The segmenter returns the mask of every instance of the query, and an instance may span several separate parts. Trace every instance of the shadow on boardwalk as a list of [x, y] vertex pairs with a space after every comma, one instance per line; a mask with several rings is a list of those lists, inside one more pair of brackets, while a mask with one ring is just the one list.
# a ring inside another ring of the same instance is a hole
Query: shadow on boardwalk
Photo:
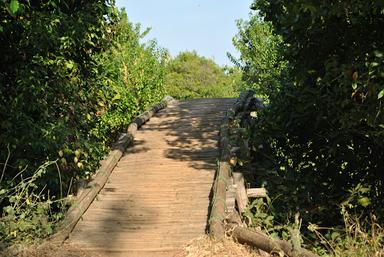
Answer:
[[230, 107], [234, 100], [230, 99], [196, 99], [188, 101], [176, 103], [161, 111], [137, 132], [134, 145], [128, 149], [110, 176], [109, 181], [92, 204], [72, 233], [70, 241], [77, 243], [84, 249], [104, 253], [108, 256], [172, 256], [171, 252], [176, 250], [191, 239], [204, 234], [209, 214], [209, 206], [218, 153], [218, 133], [220, 124], [226, 110]]
[[[224, 113], [233, 103], [233, 99], [195, 99], [190, 101], [181, 102], [175, 107], [167, 112], [162, 112], [157, 117], [163, 121], [145, 126], [144, 130], [164, 131], [167, 136], [166, 141], [169, 147], [165, 154], [165, 158], [188, 162], [188, 165], [196, 169], [216, 169], [218, 135], [219, 125], [223, 117]], [[167, 119], [168, 115], [172, 115], [172, 120]], [[219, 105], [217, 101], [221, 101]]]

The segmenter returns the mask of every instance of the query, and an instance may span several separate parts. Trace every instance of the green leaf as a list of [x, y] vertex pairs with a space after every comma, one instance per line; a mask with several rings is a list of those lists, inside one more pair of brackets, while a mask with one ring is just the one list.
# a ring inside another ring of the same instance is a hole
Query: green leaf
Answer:
[[9, 3], [9, 8], [11, 13], [14, 14], [18, 11], [20, 6], [18, 0], [11, 0], [10, 5]]
[[65, 63], [66, 67], [66, 68], [70, 69], [70, 70], [74, 68], [74, 63], [71, 61], [69, 61]]
[[371, 200], [370, 199], [366, 197], [361, 197], [363, 198], [358, 199], [358, 202], [361, 206], [366, 207], [371, 204]]
[[378, 99], [381, 99], [384, 95], [384, 89], [380, 91], [378, 95]]
[[121, 95], [119, 93], [115, 95], [112, 100], [113, 101], [121, 99]]
[[352, 84], [352, 87], [355, 91], [357, 88], [357, 83], [354, 81]]

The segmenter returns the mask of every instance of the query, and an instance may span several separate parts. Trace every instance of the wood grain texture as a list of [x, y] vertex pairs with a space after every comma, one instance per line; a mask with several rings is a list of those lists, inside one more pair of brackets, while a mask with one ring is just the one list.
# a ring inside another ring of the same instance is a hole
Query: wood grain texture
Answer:
[[160, 111], [138, 130], [136, 131], [133, 147], [128, 148], [110, 176], [108, 181], [95, 200], [78, 223], [68, 239], [68, 243], [79, 245], [84, 250], [113, 257], [118, 256], [170, 256], [190, 240], [204, 234], [207, 228], [211, 190], [215, 174], [218, 152], [218, 133], [221, 121], [227, 109], [234, 103], [234, 99], [196, 99], [188, 101], [172, 103], [165, 109]]
[[246, 209], [248, 205], [248, 198], [245, 186], [244, 177], [242, 173], [237, 172], [233, 172], [233, 175], [234, 183], [236, 186], [236, 199], [240, 213], [243, 213]]

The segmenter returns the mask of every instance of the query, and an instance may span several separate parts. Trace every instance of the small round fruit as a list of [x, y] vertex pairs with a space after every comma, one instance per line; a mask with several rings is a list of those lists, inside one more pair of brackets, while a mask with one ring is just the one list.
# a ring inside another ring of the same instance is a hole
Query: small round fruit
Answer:
[[79, 160], [78, 157], [74, 157], [74, 162], [75, 164], [78, 163]]
[[81, 169], [85, 166], [80, 162], [78, 162], [77, 165], [78, 168]]

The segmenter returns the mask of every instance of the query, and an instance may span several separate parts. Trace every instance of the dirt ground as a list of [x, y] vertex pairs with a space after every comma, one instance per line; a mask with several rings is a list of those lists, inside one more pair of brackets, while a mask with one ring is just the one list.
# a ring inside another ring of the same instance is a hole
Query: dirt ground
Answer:
[[44, 243], [39, 245], [30, 245], [26, 246], [22, 245], [13, 246], [13, 247], [2, 253], [0, 253], [0, 257], [102, 257], [88, 254], [77, 247], [73, 245], [69, 245], [67, 244], [63, 245], [48, 243]]
[[194, 240], [193, 240], [184, 247], [182, 251], [175, 255], [175, 257], [260, 257], [257, 251], [252, 249], [249, 247], [236, 243], [231, 239], [227, 238], [222, 241], [213, 240], [208, 236], [203, 236]]
[[[252, 249], [251, 248], [234, 242], [232, 239], [228, 238], [222, 241], [213, 240], [208, 236], [203, 236], [193, 240], [184, 246], [183, 249], [176, 253], [175, 257], [260, 257], [257, 251]], [[49, 243], [42, 243], [44, 244], [24, 246], [21, 245], [15, 246], [5, 252], [0, 253], [0, 257], [106, 257], [108, 256], [97, 255], [83, 251], [75, 245], [67, 244], [61, 245]]]

